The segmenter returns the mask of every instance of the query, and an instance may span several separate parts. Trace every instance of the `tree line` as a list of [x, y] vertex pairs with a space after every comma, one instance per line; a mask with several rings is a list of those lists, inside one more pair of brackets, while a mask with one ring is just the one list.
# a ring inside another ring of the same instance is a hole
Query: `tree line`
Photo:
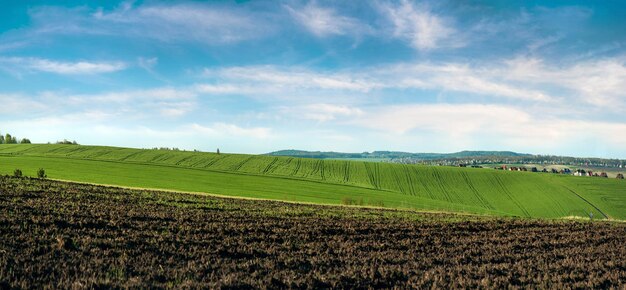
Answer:
[[22, 138], [22, 139], [18, 141], [18, 138], [8, 133], [7, 133], [4, 135], [0, 134], [0, 144], [30, 144], [31, 142], [30, 140], [26, 138]]
[[[15, 136], [12, 136], [12, 135], [8, 133], [4, 134], [0, 133], [0, 144], [31, 144], [31, 143], [30, 139], [26, 138], [19, 139]], [[57, 141], [56, 144], [76, 145], [80, 145], [74, 140], [75, 141], [70, 141], [66, 139], [65, 139], [61, 141]], [[50, 144], [50, 142], [47, 143]]]

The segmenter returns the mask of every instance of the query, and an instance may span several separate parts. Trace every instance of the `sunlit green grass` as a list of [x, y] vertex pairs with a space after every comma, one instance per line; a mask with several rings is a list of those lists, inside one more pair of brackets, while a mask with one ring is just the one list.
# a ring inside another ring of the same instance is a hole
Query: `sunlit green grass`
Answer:
[[44, 167], [51, 178], [127, 186], [202, 192], [224, 195], [317, 203], [338, 204], [348, 201], [358, 204], [431, 210], [456, 211], [502, 215], [554, 218], [572, 216], [586, 216], [591, 212], [598, 218], [606, 216], [616, 219], [626, 219], [626, 181], [564, 176], [542, 173], [497, 171], [492, 169], [462, 168], [408, 165], [341, 160], [326, 160], [255, 155], [223, 154], [135, 149], [110, 147], [59, 145], [0, 145], [0, 172], [9, 173], [19, 167], [28, 175], [35, 175], [37, 168]]

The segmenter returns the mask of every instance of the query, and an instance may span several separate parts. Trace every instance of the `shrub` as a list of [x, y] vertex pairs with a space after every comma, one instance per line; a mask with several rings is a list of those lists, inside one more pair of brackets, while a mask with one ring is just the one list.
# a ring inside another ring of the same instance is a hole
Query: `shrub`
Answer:
[[37, 172], [37, 177], [41, 179], [43, 179], [47, 177], [47, 176], [44, 169], [42, 168], [40, 168]]
[[14, 177], [22, 177], [23, 175], [22, 171], [19, 169], [15, 169], [14, 174], [13, 173]]
[[350, 197], [343, 197], [341, 201], [342, 204], [345, 205], [350, 205], [354, 204], [354, 202], [352, 198]]

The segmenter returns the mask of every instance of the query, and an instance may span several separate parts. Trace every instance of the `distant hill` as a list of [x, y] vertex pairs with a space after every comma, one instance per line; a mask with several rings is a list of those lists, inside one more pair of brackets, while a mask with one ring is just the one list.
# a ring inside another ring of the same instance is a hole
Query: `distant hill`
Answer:
[[416, 153], [393, 151], [378, 151], [358, 153], [327, 152], [315, 151], [291, 150], [281, 150], [265, 154], [272, 156], [283, 156], [307, 158], [330, 159], [358, 158], [361, 159], [369, 158], [376, 159], [405, 159], [428, 160], [442, 159], [459, 158], [492, 156], [503, 157], [516, 157], [531, 156], [533, 155], [519, 153], [508, 151], [464, 151], [453, 153]]
[[394, 163], [411, 164], [440, 165], [448, 165], [455, 166], [461, 164], [524, 164], [544, 166], [555, 165], [565, 165], [577, 168], [615, 168], [620, 170], [626, 167], [626, 160], [622, 159], [592, 158], [560, 156], [550, 155], [539, 155], [511, 152], [513, 151], [464, 151], [453, 153], [415, 153], [391, 151], [380, 151], [357, 153], [323, 152], [317, 151], [287, 150], [282, 150], [265, 154], [272, 156], [283, 156], [307, 158], [328, 159], [353, 159], [357, 160], [370, 159], [373, 161], [385, 161]]

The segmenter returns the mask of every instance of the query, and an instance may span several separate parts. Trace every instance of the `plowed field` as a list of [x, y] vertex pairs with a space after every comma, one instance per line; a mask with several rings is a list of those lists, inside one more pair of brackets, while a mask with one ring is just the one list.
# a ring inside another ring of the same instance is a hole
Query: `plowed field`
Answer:
[[24, 178], [0, 177], [0, 288], [139, 287], [256, 287], [260, 288], [359, 287], [442, 287], [512, 287], [555, 288], [580, 287], [624, 289], [626, 278], [626, 225], [621, 223], [516, 219], [498, 219], [474, 216], [422, 214], [404, 211], [299, 205], [279, 202], [226, 199], [196, 195], [122, 189]]

